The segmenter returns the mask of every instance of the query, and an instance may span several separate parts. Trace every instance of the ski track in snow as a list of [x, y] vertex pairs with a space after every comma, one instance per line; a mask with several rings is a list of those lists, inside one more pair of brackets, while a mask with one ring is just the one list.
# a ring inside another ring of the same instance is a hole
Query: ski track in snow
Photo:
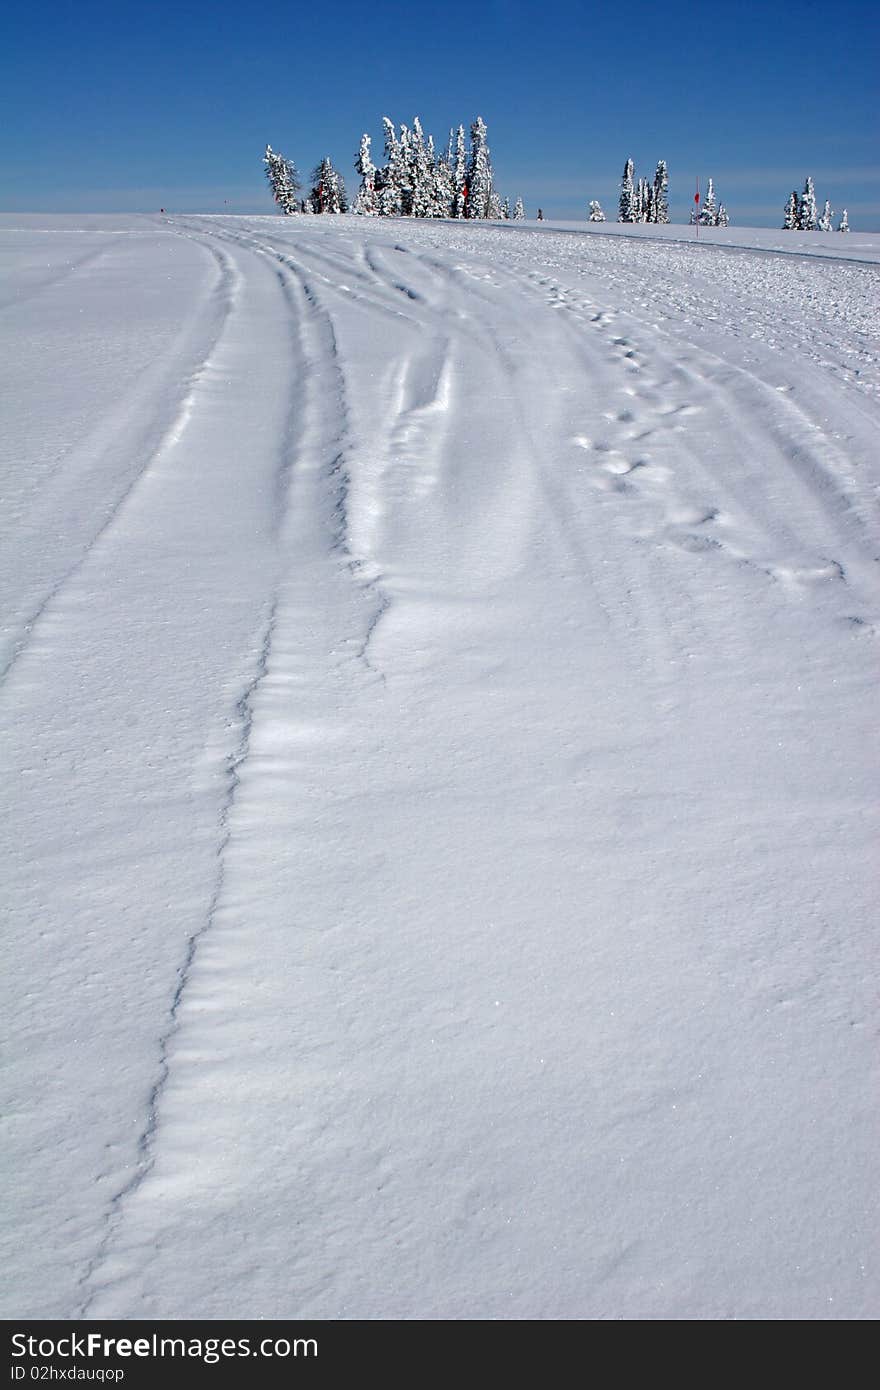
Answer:
[[[156, 628], [157, 685], [142, 697], [143, 718], [169, 730], [168, 773], [192, 785], [156, 861], [163, 875], [193, 871], [171, 936], [150, 926], [161, 896], [145, 887], [144, 928], [128, 967], [149, 979], [112, 1104], [89, 1056], [69, 1062], [97, 1134], [84, 1153], [54, 1155], [42, 1221], [60, 1225], [72, 1183], [71, 1240], [35, 1257], [16, 1253], [29, 1316], [285, 1316], [348, 1317], [865, 1316], [871, 1305], [865, 1231], [852, 1228], [865, 1188], [868, 1122], [853, 1099], [865, 1063], [863, 982], [853, 973], [865, 918], [857, 883], [870, 780], [851, 743], [839, 769], [824, 745], [864, 707], [877, 625], [876, 350], [864, 304], [878, 284], [874, 268], [702, 249], [696, 278], [687, 246], [444, 227], [188, 217], [171, 221], [167, 236], [208, 250], [218, 271], [184, 351], [202, 344], [182, 386], [158, 371], [47, 476], [31, 515], [57, 516], [78, 469], [116, 487], [91, 532], [80, 531], [14, 635], [3, 691], [29, 759], [26, 701], [89, 635], [89, 605], [128, 612], [127, 567], [156, 547], [158, 616], [180, 609], [180, 627]], [[54, 932], [62, 964], [39, 1008], [51, 1015], [78, 971], [77, 944]], [[821, 703], [813, 725], [787, 693], [789, 663]], [[774, 883], [816, 862], [817, 881], [792, 884], [796, 913]], [[778, 831], [759, 803], [790, 777]], [[707, 926], [701, 897], [721, 920], [733, 902], [736, 941]], [[597, 903], [585, 970], [578, 923], [593, 896]], [[691, 745], [718, 750], [730, 787], [694, 755]], [[808, 1236], [798, 1214], [817, 1201], [832, 1213]], [[190, 642], [200, 663], [195, 681], [176, 676]], [[203, 530], [179, 520], [204, 489]], [[797, 336], [814, 302], [825, 306], [819, 331]], [[126, 1037], [109, 994], [108, 1046]], [[793, 1101], [759, 1062], [769, 1048]], [[826, 819], [838, 862], [810, 829]], [[40, 812], [27, 804], [32, 849], [40, 844]], [[742, 1028], [749, 1090], [730, 1036]], [[837, 899], [855, 935], [828, 923]], [[58, 274], [68, 284], [98, 250]], [[793, 1138], [775, 1136], [780, 1105]], [[820, 772], [826, 800], [807, 800]]]

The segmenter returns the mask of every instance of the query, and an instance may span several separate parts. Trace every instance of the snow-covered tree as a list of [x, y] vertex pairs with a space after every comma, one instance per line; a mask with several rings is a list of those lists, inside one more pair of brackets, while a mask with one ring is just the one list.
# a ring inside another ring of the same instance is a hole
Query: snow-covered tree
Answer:
[[429, 188], [429, 217], [441, 217], [448, 216], [448, 202], [444, 185], [444, 180], [441, 172], [445, 161], [437, 158], [434, 143], [433, 136], [429, 136], [427, 142], [427, 157]]
[[597, 200], [591, 200], [589, 204], [589, 221], [592, 223], [600, 223], [606, 221], [606, 216], [600, 204]]
[[848, 233], [850, 229], [848, 221], [848, 213], [846, 207], [842, 213], [838, 228], [837, 227], [838, 232]]
[[405, 124], [401, 123], [397, 148], [398, 156], [394, 177], [400, 193], [400, 213], [404, 216], [412, 216], [414, 200], [414, 155], [411, 132]]
[[386, 163], [383, 169], [378, 172], [376, 182], [379, 212], [384, 216], [399, 216], [402, 212], [402, 197], [401, 182], [403, 166], [403, 153], [392, 121], [387, 116], [382, 119], [384, 134], [384, 148]]
[[799, 227], [800, 217], [799, 196], [795, 189], [790, 195], [784, 210], [784, 218], [783, 229], [788, 230], [794, 230]]
[[488, 217], [494, 220], [501, 220], [503, 215], [503, 206], [501, 196], [494, 190], [492, 190], [489, 199], [489, 208]]
[[371, 160], [371, 141], [368, 134], [362, 134], [359, 151], [354, 165], [361, 178], [361, 184], [353, 211], [359, 214], [373, 216], [378, 215], [378, 203], [376, 191], [376, 169]]
[[824, 232], [831, 232], [833, 229], [833, 211], [831, 207], [830, 201], [826, 200], [824, 206], [823, 212], [818, 221], [818, 229]]
[[347, 211], [348, 203], [343, 179], [333, 166], [329, 156], [325, 156], [312, 173], [312, 187], [310, 198], [314, 211], [320, 213], [337, 214]]
[[434, 169], [433, 150], [428, 149], [419, 117], [415, 116], [408, 141], [411, 195], [410, 215], [420, 218], [434, 216]]
[[668, 170], [666, 161], [661, 159], [657, 163], [653, 186], [654, 199], [653, 204], [654, 215], [652, 221], [664, 225], [669, 223], [668, 192]]
[[513, 214], [513, 220], [524, 220], [525, 216], [524, 204], [521, 196], [518, 196], [515, 202]]
[[719, 204], [716, 225], [720, 227], [725, 228], [729, 226], [729, 215], [724, 204]]
[[460, 124], [457, 130], [453, 168], [454, 202], [453, 215], [456, 219], [466, 218], [467, 214], [468, 177], [465, 132], [464, 126]]
[[501, 218], [504, 220], [510, 220], [511, 216], [510, 204], [509, 197], [505, 196], [501, 205]]
[[650, 195], [648, 181], [644, 178], [640, 176], [636, 190], [636, 221], [640, 222], [646, 222], [650, 220]]
[[492, 173], [489, 148], [487, 141], [487, 126], [479, 115], [471, 126], [471, 154], [468, 170], [467, 182], [468, 192], [467, 197], [466, 216], [472, 219], [491, 217]]
[[709, 178], [703, 203], [699, 215], [699, 221], [701, 226], [717, 226], [717, 210], [713, 180]]
[[817, 229], [818, 221], [816, 197], [812, 178], [808, 176], [805, 182], [804, 190], [800, 200], [799, 217], [799, 230], [806, 231], [812, 231]]
[[633, 180], [634, 166], [632, 158], [627, 158], [622, 178], [619, 202], [618, 223], [631, 223], [637, 220], [636, 194]]
[[451, 218], [455, 215], [455, 197], [453, 165], [447, 150], [447, 154], [436, 162], [435, 171], [435, 190], [434, 199], [436, 207], [436, 217]]
[[272, 150], [268, 143], [263, 158], [266, 175], [275, 201], [283, 214], [290, 215], [298, 211], [297, 190], [301, 187], [297, 171], [293, 163], [281, 154]]

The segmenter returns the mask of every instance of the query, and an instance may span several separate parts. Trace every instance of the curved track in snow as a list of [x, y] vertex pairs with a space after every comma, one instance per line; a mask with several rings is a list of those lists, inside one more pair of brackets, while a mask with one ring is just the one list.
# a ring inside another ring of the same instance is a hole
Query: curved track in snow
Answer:
[[869, 1007], [870, 851], [878, 758], [869, 702], [878, 664], [877, 350], [869, 313], [879, 274], [872, 266], [606, 237], [331, 219], [179, 218], [105, 251], [88, 250], [6, 309], [38, 345], [50, 312], [67, 322], [83, 276], [169, 273], [193, 292], [166, 298], [142, 359], [95, 372], [88, 420], [59, 401], [18, 492], [17, 558], [6, 576], [9, 664], [2, 690], [13, 917], [8, 1090], [20, 1206], [9, 1236], [10, 1314], [50, 1317], [871, 1317], [878, 1285], [869, 1218], [875, 1125], [866, 1100], [878, 1060]]

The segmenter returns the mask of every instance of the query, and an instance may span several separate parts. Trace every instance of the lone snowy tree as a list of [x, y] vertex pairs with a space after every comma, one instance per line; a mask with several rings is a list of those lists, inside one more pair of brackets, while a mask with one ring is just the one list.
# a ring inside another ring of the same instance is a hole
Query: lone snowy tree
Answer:
[[513, 220], [525, 220], [525, 213], [523, 201], [521, 196], [518, 196], [515, 201], [513, 216]]
[[369, 135], [365, 133], [361, 138], [360, 146], [355, 165], [357, 171], [361, 176], [361, 184], [355, 204], [354, 211], [361, 215], [374, 216], [378, 214], [378, 202], [376, 192], [376, 169], [371, 160], [371, 141]]
[[312, 173], [312, 181], [313, 185], [310, 198], [314, 211], [318, 213], [338, 214], [347, 211], [347, 198], [343, 179], [333, 166], [329, 156], [325, 156]]
[[831, 232], [833, 229], [833, 211], [829, 200], [825, 200], [823, 212], [818, 221], [818, 229], [824, 232]]
[[729, 215], [724, 204], [719, 204], [716, 225], [722, 228], [725, 228], [729, 226]]
[[636, 194], [633, 180], [634, 166], [632, 158], [627, 158], [622, 178], [619, 205], [618, 223], [631, 223], [637, 221]]
[[298, 203], [295, 195], [301, 185], [293, 162], [287, 159], [281, 154], [272, 150], [268, 143], [263, 158], [266, 175], [275, 201], [284, 215], [290, 215], [298, 211]]
[[850, 231], [848, 220], [848, 215], [846, 207], [842, 213], [840, 222], [837, 228], [838, 232], [847, 233]]
[[798, 228], [800, 219], [799, 198], [797, 191], [795, 189], [790, 195], [784, 210], [784, 218], [783, 229], [788, 230], [794, 230]]
[[800, 201], [799, 218], [799, 230], [806, 231], [815, 231], [818, 226], [817, 205], [812, 177], [807, 176], [803, 194]]
[[589, 204], [589, 222], [594, 223], [606, 222], [606, 216], [600, 204], [597, 200], [591, 200]]

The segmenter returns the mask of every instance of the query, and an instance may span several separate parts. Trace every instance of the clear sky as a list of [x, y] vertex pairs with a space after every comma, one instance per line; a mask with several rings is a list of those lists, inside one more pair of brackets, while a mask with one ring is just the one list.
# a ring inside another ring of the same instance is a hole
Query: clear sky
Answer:
[[0, 20], [0, 210], [134, 210], [271, 211], [260, 160], [267, 140], [307, 173], [325, 152], [340, 166], [351, 192], [358, 182], [352, 164], [362, 130], [370, 133], [380, 163], [382, 114], [409, 123], [416, 113], [440, 146], [453, 123], [486, 119], [497, 184], [502, 194], [523, 195], [530, 216], [540, 203], [548, 217], [584, 218], [589, 198], [599, 198], [612, 216], [625, 157], [635, 159], [636, 174], [652, 175], [659, 156], [669, 163], [672, 220], [685, 220], [696, 176], [712, 176], [735, 224], [778, 225], [788, 192], [812, 173], [818, 198], [848, 209], [854, 230], [880, 230], [880, 151], [878, 147], [880, 5], [874, 0], [799, 0], [714, 4], [547, 0], [447, 0], [440, 4], [381, 0], [373, 6], [346, 0], [250, 4], [238, 0], [160, 0], [134, 5], [123, 0], [16, 0]]

